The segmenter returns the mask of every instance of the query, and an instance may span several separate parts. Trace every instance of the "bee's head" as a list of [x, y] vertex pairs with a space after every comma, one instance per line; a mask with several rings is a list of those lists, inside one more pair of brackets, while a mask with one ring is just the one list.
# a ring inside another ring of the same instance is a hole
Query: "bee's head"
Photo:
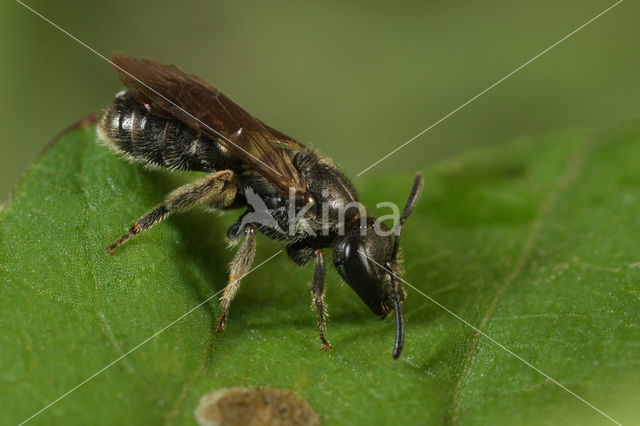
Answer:
[[402, 303], [405, 299], [406, 293], [398, 278], [401, 274], [398, 255], [402, 226], [416, 204], [423, 182], [422, 177], [419, 173], [415, 178], [413, 187], [409, 198], [396, 226], [395, 235], [383, 224], [378, 222], [372, 217], [367, 217], [365, 221], [355, 220], [345, 229], [345, 235], [340, 237], [337, 241], [333, 251], [333, 258], [335, 266], [342, 277], [375, 314], [384, 318], [394, 309], [396, 320], [396, 338], [393, 356], [395, 360], [400, 356], [404, 341], [404, 323], [402, 311]]
[[[347, 283], [351, 286], [370, 309], [377, 315], [384, 317], [394, 308], [394, 297], [392, 293], [392, 277], [387, 268], [392, 272], [397, 272], [397, 261], [394, 257], [394, 235], [381, 235], [375, 230], [376, 218], [368, 217], [362, 227], [358, 219], [351, 227], [347, 228], [344, 236], [340, 238], [334, 248], [334, 261], [336, 268]], [[388, 228], [383, 224], [379, 224], [382, 231], [388, 232]], [[400, 300], [404, 300], [404, 294], [397, 295]]]

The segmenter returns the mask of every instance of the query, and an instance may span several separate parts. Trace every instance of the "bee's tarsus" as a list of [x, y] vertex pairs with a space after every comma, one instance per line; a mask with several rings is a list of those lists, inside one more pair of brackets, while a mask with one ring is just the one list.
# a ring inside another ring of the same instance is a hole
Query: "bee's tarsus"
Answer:
[[219, 333], [220, 333], [224, 332], [226, 325], [227, 314], [223, 313], [219, 318], [218, 321], [218, 325], [216, 328], [216, 332]]

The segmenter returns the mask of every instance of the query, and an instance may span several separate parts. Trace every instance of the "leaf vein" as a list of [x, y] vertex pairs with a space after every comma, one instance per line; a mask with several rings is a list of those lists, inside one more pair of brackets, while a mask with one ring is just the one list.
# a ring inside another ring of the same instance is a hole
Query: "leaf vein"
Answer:
[[503, 296], [506, 291], [522, 273], [530, 258], [534, 248], [536, 239], [543, 228], [551, 211], [564, 191], [575, 181], [579, 174], [586, 155], [586, 150], [584, 146], [579, 148], [569, 156], [566, 167], [552, 186], [549, 192], [542, 202], [534, 219], [518, 260], [510, 274], [506, 278], [494, 296], [485, 314], [478, 325], [478, 330], [474, 334], [471, 346], [464, 360], [461, 372], [458, 378], [453, 395], [452, 424], [458, 424], [460, 419], [460, 401], [463, 387], [479, 343], [481, 335], [480, 331], [485, 331]]

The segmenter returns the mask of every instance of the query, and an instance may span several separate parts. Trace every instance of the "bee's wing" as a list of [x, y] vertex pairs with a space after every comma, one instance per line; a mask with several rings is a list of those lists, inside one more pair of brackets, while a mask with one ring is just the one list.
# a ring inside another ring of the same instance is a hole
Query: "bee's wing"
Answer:
[[249, 168], [257, 171], [278, 188], [283, 195], [288, 195], [290, 187], [296, 192], [306, 192], [306, 184], [304, 179], [293, 165], [288, 154], [288, 150], [308, 150], [302, 144], [276, 130], [271, 128], [247, 112], [212, 85], [193, 75], [186, 73], [174, 65], [162, 64], [152, 59], [140, 58], [119, 52], [114, 52], [111, 56], [111, 61], [123, 82], [138, 102], [151, 104], [152, 108], [159, 107], [165, 115], [177, 118], [195, 130], [215, 140], [243, 161]]

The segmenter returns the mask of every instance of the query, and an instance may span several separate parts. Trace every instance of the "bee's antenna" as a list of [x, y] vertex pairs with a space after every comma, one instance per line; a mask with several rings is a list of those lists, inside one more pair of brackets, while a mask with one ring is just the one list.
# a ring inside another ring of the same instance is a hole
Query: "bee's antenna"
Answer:
[[401, 235], [402, 227], [404, 223], [414, 208], [416, 204], [422, 189], [423, 185], [423, 179], [421, 174], [417, 173], [414, 179], [414, 181], [409, 197], [402, 213], [400, 217], [396, 226], [395, 233], [395, 240], [392, 259], [396, 259], [399, 248], [399, 244]]
[[395, 276], [392, 273], [391, 277], [392, 283], [392, 296], [394, 304], [395, 317], [396, 321], [396, 332], [395, 343], [393, 353], [393, 359], [396, 360], [399, 358], [402, 352], [404, 344], [405, 331], [403, 314], [401, 300], [400, 302], [396, 288]]
[[[396, 324], [396, 333], [395, 344], [393, 352], [393, 357], [396, 361], [400, 356], [402, 352], [404, 344], [405, 330], [403, 313], [402, 308], [402, 303], [400, 299], [395, 276], [390, 267], [387, 267], [391, 277], [392, 291], [392, 297], [394, 305]], [[391, 259], [395, 263], [398, 253], [402, 227], [404, 223], [415, 207], [423, 186], [423, 176], [419, 173], [415, 176], [413, 185], [407, 202], [396, 226], [395, 233], [395, 240]]]

